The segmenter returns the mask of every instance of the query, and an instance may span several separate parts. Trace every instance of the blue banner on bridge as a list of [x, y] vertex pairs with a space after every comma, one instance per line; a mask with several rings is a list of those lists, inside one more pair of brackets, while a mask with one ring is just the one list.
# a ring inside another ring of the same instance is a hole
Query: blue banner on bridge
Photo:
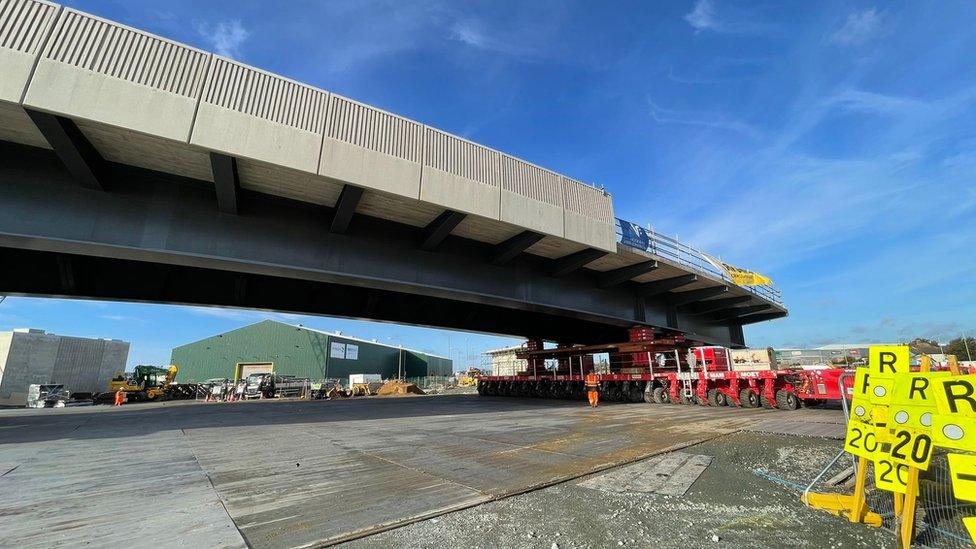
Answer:
[[646, 230], [638, 225], [618, 218], [616, 223], [620, 229], [621, 239], [622, 244], [646, 251], [650, 251], [650, 240]]

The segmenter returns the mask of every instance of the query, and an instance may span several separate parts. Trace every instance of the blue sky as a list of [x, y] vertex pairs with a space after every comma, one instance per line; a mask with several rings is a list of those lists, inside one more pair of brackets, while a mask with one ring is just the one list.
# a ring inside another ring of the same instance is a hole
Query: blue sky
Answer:
[[[772, 276], [784, 293], [791, 317], [747, 328], [747, 342], [754, 346], [806, 346], [833, 342], [902, 340], [919, 335], [944, 339], [976, 331], [976, 71], [974, 67], [976, 4], [969, 2], [729, 2], [718, 0], [651, 2], [487, 2], [352, 0], [313, 2], [85, 0], [68, 3], [81, 9], [206, 49], [408, 116], [608, 189], [618, 216], [681, 238], [728, 261]], [[0, 306], [0, 329], [29, 325], [63, 333], [117, 337], [133, 341], [130, 362], [166, 362], [171, 346], [263, 318], [265, 313], [131, 304], [103, 304], [10, 298]], [[397, 343], [442, 354], [466, 346], [473, 353], [511, 340], [403, 327], [288, 315], [285, 320], [371, 338], [397, 337]]]

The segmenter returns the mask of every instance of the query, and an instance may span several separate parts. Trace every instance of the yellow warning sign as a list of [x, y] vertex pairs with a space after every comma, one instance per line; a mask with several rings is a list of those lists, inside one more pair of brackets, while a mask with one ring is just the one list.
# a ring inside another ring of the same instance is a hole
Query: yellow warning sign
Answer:
[[852, 398], [850, 408], [850, 417], [855, 420], [867, 423], [872, 422], [872, 411], [874, 407], [870, 401], [870, 396], [869, 375], [866, 368], [858, 368], [855, 373], [855, 379], [852, 388]]
[[857, 368], [855, 372], [855, 377], [852, 389], [852, 394], [853, 398], [862, 397], [868, 398], [870, 395], [870, 376], [867, 368]]
[[976, 517], [966, 517], [962, 519], [965, 526], [972, 540], [976, 543]]
[[884, 378], [875, 376], [871, 376], [870, 385], [870, 394], [869, 398], [871, 403], [875, 405], [886, 405], [890, 403], [892, 395], [895, 378]]
[[908, 372], [910, 367], [910, 356], [909, 347], [905, 345], [897, 346], [871, 346], [869, 349], [869, 372], [872, 378], [871, 382], [874, 386], [875, 378], [890, 378], [899, 373]]
[[851, 419], [866, 423], [872, 423], [873, 412], [875, 408], [866, 396], [855, 395], [850, 406], [850, 415]]
[[976, 502], [976, 455], [968, 454], [959, 454], [949, 453], [948, 460], [952, 482], [953, 490], [956, 499], [974, 502]]
[[932, 441], [936, 446], [971, 451], [976, 449], [976, 418], [968, 417], [957, 414], [934, 414], [933, 419], [933, 424], [931, 432]]
[[901, 464], [923, 470], [928, 470], [933, 450], [933, 442], [930, 435], [905, 428], [900, 427], [893, 430], [890, 438], [891, 445], [889, 453], [891, 461], [896, 464]]
[[896, 428], [900, 426], [928, 433], [932, 424], [932, 416], [936, 412], [935, 389], [934, 380], [951, 374], [947, 372], [915, 372], [895, 375], [892, 390], [892, 396], [889, 408], [889, 415], [891, 422], [891, 427]]
[[844, 449], [849, 453], [873, 461], [880, 448], [879, 442], [872, 426], [857, 422], [849, 422], [847, 433], [845, 439]]
[[907, 466], [903, 464], [893, 462], [890, 458], [884, 457], [880, 457], [874, 464], [875, 484], [877, 488], [887, 491], [901, 493], [906, 493], [909, 475]]
[[934, 389], [934, 397], [939, 414], [951, 414], [965, 416], [971, 418], [976, 418], [976, 376], [968, 375], [964, 376], [950, 376], [933, 380], [932, 385]]
[[935, 396], [936, 388], [933, 382], [940, 378], [952, 375], [948, 372], [914, 372], [896, 375], [892, 390], [892, 403], [914, 406], [930, 406], [934, 409], [936, 405]]
[[934, 407], [922, 406], [910, 406], [902, 404], [892, 404], [889, 408], [890, 428], [904, 427], [923, 432], [929, 432], [931, 428], [933, 415], [936, 413]]

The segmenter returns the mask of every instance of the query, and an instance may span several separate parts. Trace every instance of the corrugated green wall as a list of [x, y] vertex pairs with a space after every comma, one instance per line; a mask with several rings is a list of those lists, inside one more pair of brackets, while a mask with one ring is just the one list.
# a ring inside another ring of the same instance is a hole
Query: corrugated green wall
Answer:
[[[396, 378], [399, 370], [399, 349], [321, 333], [270, 320], [266, 320], [245, 327], [175, 348], [171, 359], [180, 369], [177, 380], [181, 382], [198, 382], [214, 378], [234, 378], [237, 364], [243, 362], [273, 362], [276, 373], [313, 379], [338, 378], [345, 379], [351, 374], [365, 373], [382, 375], [384, 379]], [[411, 351], [403, 350], [404, 377], [421, 377], [427, 375], [450, 375], [453, 368], [451, 360]], [[358, 346], [357, 359], [339, 358], [330, 352], [332, 343]]]
[[399, 349], [378, 345], [374, 345], [344, 338], [340, 336], [329, 336], [330, 344], [333, 343], [358, 346], [358, 357], [354, 360], [336, 358], [330, 355], [326, 377], [347, 379], [349, 375], [362, 373], [382, 375], [384, 379], [391, 379], [397, 377], [398, 361], [398, 356]]

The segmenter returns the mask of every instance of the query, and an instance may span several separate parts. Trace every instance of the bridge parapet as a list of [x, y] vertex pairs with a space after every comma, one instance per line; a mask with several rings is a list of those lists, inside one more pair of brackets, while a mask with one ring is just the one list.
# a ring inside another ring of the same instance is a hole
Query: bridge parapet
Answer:
[[[419, 209], [431, 217], [435, 205], [496, 222], [495, 240], [520, 228], [610, 252], [615, 249], [611, 198], [605, 191], [445, 132], [353, 100], [86, 13], [40, 0], [5, 0], [0, 13], [0, 68], [5, 76], [0, 86], [0, 100], [78, 120], [81, 125], [93, 122], [171, 142], [155, 146], [151, 140], [128, 163], [195, 177], [201, 148], [242, 159], [241, 186], [272, 190], [288, 179], [288, 197], [326, 203], [340, 192], [333, 186], [351, 184], [390, 196], [420, 200]], [[138, 135], [113, 137], [115, 142], [146, 140]], [[156, 153], [167, 158], [152, 158], [153, 148], [169, 147]], [[415, 223], [430, 221], [420, 215]], [[4, 138], [15, 132], [6, 127]]]

